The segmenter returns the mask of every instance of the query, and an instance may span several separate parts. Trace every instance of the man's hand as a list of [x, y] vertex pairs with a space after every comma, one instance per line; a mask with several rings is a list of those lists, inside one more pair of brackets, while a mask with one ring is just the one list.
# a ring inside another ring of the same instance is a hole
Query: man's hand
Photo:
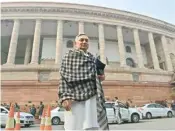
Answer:
[[70, 111], [71, 110], [72, 100], [64, 100], [62, 104], [62, 106], [67, 110], [65, 111]]
[[105, 75], [98, 75], [98, 77], [101, 81], [105, 80]]

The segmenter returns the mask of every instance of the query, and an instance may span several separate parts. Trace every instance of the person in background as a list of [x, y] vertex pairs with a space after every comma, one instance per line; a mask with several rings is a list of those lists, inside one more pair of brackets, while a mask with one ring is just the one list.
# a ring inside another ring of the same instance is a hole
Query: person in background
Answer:
[[129, 101], [128, 100], [130, 107], [132, 107], [133, 109], [134, 105], [134, 104], [132, 100], [130, 98]]
[[128, 99], [125, 104], [126, 104], [126, 107], [129, 108], [130, 106], [129, 101], [131, 100], [129, 99]]
[[30, 113], [35, 117], [36, 112], [36, 108], [34, 104], [33, 104], [31, 108], [30, 109]]
[[39, 107], [39, 118], [40, 120], [44, 109], [44, 105], [42, 101], [41, 100]]
[[163, 105], [166, 107], [168, 107], [168, 103], [166, 98], [163, 102]]
[[20, 106], [16, 103], [15, 102], [14, 109], [15, 107], [15, 112], [21, 111], [20, 110]]
[[175, 115], [175, 100], [172, 100], [171, 107], [171, 108], [174, 112], [174, 117]]
[[118, 97], [115, 97], [115, 106], [114, 104], [115, 110], [115, 114], [117, 121], [118, 124], [121, 124], [122, 122], [121, 118], [120, 109]]

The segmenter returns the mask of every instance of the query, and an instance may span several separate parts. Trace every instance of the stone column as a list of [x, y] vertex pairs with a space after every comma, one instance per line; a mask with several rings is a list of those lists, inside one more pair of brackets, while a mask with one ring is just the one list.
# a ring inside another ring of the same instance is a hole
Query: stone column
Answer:
[[104, 63], [106, 64], [105, 51], [105, 43], [104, 32], [104, 28], [103, 24], [99, 24], [98, 26], [99, 38], [100, 54], [100, 60]]
[[125, 48], [123, 38], [122, 27], [120, 26], [115, 27], [117, 28], [117, 32], [118, 44], [119, 48], [120, 60], [120, 66], [122, 67], [126, 67], [126, 62], [125, 58], [126, 60], [125, 55]]
[[[170, 44], [174, 45], [173, 48], [175, 49], [175, 38], [171, 40], [172, 43]], [[174, 53], [175, 56], [175, 50], [173, 51]]]
[[55, 64], [59, 64], [60, 62], [61, 51], [61, 47], [63, 42], [63, 21], [62, 20], [58, 20], [57, 23], [57, 30], [56, 45], [56, 53], [55, 60]]
[[137, 56], [138, 66], [139, 68], [143, 68], [144, 66], [142, 52], [140, 42], [139, 34], [138, 29], [133, 29], [134, 39], [136, 51]]
[[163, 35], [162, 34], [161, 39], [162, 45], [165, 57], [166, 66], [168, 71], [172, 71], [173, 69], [170, 57], [169, 51], [168, 50], [166, 37]]
[[79, 22], [79, 34], [84, 34], [84, 22]]
[[[173, 67], [174, 72], [175, 71], [175, 58], [171, 58], [172, 63]], [[172, 46], [173, 44], [173, 49], [175, 49], [175, 38], [172, 38], [171, 41]], [[172, 50], [172, 52], [175, 56], [175, 50]], [[175, 74], [175, 73], [174, 73], [174, 74]]]
[[150, 31], [148, 34], [148, 37], [150, 46], [151, 54], [154, 67], [154, 69], [160, 69], [159, 63], [158, 59], [155, 45], [153, 35]]
[[29, 63], [31, 51], [31, 45], [32, 47], [31, 43], [31, 39], [27, 39], [26, 46], [25, 56], [24, 63], [25, 65]]
[[31, 64], [38, 64], [39, 51], [40, 45], [40, 41], [41, 27], [41, 20], [37, 19], [36, 22], [34, 34], [34, 38], [33, 45], [32, 53]]
[[14, 24], [11, 36], [10, 46], [9, 49], [7, 61], [7, 64], [14, 64], [15, 62], [16, 51], [17, 49], [18, 37], [20, 25], [20, 21], [16, 19], [15, 21], [14, 19]]

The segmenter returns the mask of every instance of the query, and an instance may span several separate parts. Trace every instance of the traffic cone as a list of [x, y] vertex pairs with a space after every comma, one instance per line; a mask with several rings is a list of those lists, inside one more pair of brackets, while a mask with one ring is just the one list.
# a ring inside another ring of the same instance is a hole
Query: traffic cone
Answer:
[[19, 131], [21, 126], [20, 123], [20, 112], [18, 110], [17, 115], [16, 121], [15, 130], [18, 131]]
[[6, 126], [5, 130], [7, 131], [12, 130], [14, 130], [14, 106], [12, 103], [10, 109], [8, 116], [7, 123], [6, 121]]
[[41, 117], [40, 130], [44, 130], [45, 124], [45, 110], [43, 110], [42, 117]]
[[46, 115], [45, 124], [44, 131], [47, 131], [52, 130], [51, 121], [51, 108], [49, 104], [48, 107]]

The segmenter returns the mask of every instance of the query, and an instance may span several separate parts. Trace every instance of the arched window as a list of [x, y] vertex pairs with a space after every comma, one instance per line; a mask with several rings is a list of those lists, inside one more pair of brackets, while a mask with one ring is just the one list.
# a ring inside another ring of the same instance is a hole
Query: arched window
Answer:
[[135, 67], [135, 63], [133, 59], [131, 58], [127, 58], [126, 60], [126, 64], [129, 66], [134, 68]]
[[72, 40], [68, 40], [67, 43], [67, 48], [73, 48], [73, 41]]
[[131, 47], [130, 46], [126, 46], [125, 49], [127, 53], [131, 53]]

